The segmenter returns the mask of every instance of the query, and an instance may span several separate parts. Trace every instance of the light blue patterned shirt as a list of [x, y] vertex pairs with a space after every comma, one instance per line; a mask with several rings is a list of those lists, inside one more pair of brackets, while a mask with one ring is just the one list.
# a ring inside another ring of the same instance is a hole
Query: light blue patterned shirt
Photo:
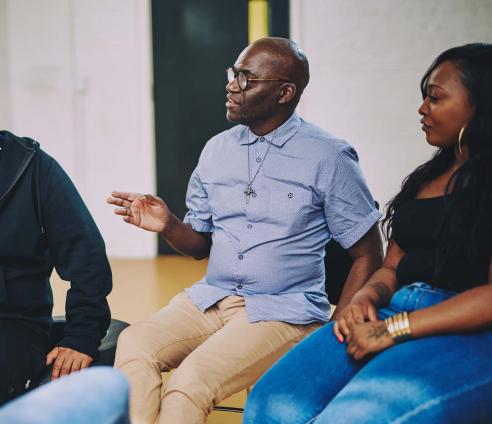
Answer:
[[[212, 232], [212, 244], [206, 276], [186, 291], [198, 308], [203, 311], [229, 295], [244, 296], [249, 322], [273, 320], [299, 324], [328, 320], [330, 306], [325, 292], [324, 247], [332, 237], [345, 248], [352, 246], [381, 218], [360, 170], [356, 152], [348, 143], [301, 119], [297, 114], [293, 114], [283, 125], [264, 137], [255, 136], [246, 126], [238, 125], [211, 138], [202, 151], [199, 162], [190, 179], [187, 195], [188, 211], [184, 220], [197, 232]], [[249, 146], [250, 180], [257, 174], [252, 185], [255, 192], [248, 200], [244, 191], [248, 184], [248, 146]]]

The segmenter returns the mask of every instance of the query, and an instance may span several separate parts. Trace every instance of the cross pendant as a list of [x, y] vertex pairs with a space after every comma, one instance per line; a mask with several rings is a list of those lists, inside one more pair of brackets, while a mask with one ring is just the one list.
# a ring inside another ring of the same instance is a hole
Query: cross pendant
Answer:
[[252, 184], [248, 184], [245, 189], [244, 192], [246, 195], [246, 203], [249, 203], [250, 196], [253, 194], [255, 194], [255, 192], [251, 185]]

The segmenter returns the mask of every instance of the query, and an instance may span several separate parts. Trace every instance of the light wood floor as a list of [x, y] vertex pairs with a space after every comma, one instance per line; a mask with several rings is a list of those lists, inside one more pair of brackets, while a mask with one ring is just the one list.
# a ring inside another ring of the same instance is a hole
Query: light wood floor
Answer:
[[[206, 260], [198, 261], [193, 259], [175, 256], [165, 256], [155, 259], [142, 260], [130, 259], [116, 259], [110, 260], [113, 272], [114, 288], [108, 299], [113, 317], [131, 323], [149, 316], [167, 304], [172, 297], [201, 278], [205, 273], [207, 264]], [[54, 315], [64, 315], [65, 296], [69, 285], [54, 274], [52, 281], [54, 300]], [[206, 424], [241, 424], [242, 414], [213, 411]], [[246, 396], [244, 391], [224, 401], [221, 405], [243, 407]]]

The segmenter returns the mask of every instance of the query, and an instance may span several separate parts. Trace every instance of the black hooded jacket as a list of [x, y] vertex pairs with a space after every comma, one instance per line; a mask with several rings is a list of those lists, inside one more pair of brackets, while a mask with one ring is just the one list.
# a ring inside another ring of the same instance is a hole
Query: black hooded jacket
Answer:
[[38, 143], [28, 138], [19, 138], [6, 131], [0, 131], [0, 320], [20, 320], [42, 334], [49, 338], [53, 300], [49, 279], [54, 267], [62, 279], [70, 282], [71, 286], [67, 294], [66, 305], [66, 324], [64, 337], [58, 345], [79, 351], [96, 359], [100, 342], [110, 324], [110, 312], [106, 297], [112, 289], [112, 277], [102, 238], [90, 214], [73, 184], [61, 167], [55, 160], [40, 149]]

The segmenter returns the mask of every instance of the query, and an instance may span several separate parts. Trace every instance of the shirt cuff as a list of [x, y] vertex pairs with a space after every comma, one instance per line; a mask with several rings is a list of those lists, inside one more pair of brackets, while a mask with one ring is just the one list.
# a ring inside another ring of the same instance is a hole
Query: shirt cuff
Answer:
[[210, 233], [214, 231], [214, 226], [210, 222], [204, 221], [188, 213], [183, 219], [183, 223], [191, 225], [192, 229], [198, 232], [210, 232]]
[[372, 226], [381, 218], [382, 214], [376, 209], [375, 209], [355, 226], [351, 228], [347, 231], [341, 235], [337, 236], [333, 236], [336, 242], [340, 244], [344, 249], [348, 249], [352, 246], [363, 237]]

